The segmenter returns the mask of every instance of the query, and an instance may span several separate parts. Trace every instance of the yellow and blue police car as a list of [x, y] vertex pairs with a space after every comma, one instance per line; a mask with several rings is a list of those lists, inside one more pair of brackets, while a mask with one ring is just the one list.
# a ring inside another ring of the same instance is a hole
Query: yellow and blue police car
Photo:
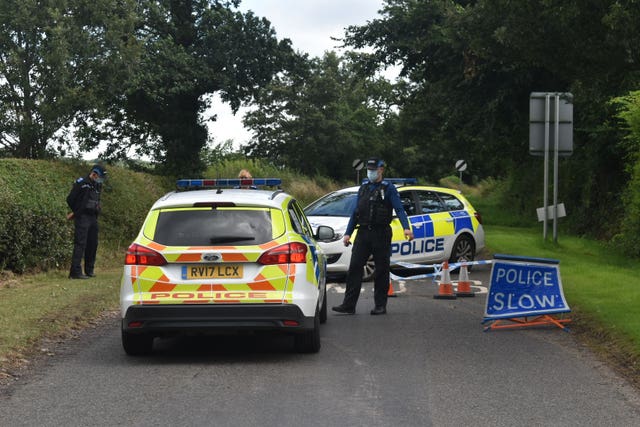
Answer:
[[296, 351], [317, 352], [320, 348], [319, 325], [327, 320], [326, 285], [326, 258], [316, 240], [332, 240], [335, 234], [330, 227], [322, 226], [314, 231], [296, 200], [282, 190], [244, 189], [259, 186], [279, 186], [279, 178], [178, 180], [178, 191], [170, 192], [155, 202], [148, 214], [137, 237], [127, 250], [121, 284], [122, 343], [126, 353], [134, 356], [152, 352], [154, 338], [170, 334], [250, 330], [280, 331], [294, 335]]
[[[444, 261], [455, 262], [463, 260], [473, 261], [475, 257], [484, 247], [484, 233], [481, 216], [459, 190], [429, 186], [417, 186], [415, 178], [384, 178], [397, 186], [399, 195], [413, 231], [415, 239], [411, 242], [405, 239], [402, 226], [395, 215], [391, 225], [392, 229], [391, 262], [392, 266], [400, 262], [423, 264], [440, 263]], [[324, 225], [332, 227], [336, 232], [333, 241], [320, 243], [327, 257], [329, 273], [343, 274], [348, 271], [352, 246], [344, 247], [342, 240], [350, 216], [355, 207], [359, 187], [349, 187], [328, 194], [315, 201], [305, 208], [305, 213], [313, 226]], [[370, 259], [365, 268], [363, 279], [370, 280], [374, 273], [374, 260]], [[357, 235], [357, 229], [352, 238]]]

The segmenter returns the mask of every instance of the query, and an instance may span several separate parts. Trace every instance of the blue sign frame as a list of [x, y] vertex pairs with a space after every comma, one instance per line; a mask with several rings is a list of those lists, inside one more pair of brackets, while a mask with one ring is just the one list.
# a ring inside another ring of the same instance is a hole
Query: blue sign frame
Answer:
[[485, 310], [485, 320], [502, 319], [534, 316], [557, 313], [565, 313], [571, 311], [564, 297], [559, 268], [559, 260], [542, 258], [536, 258], [496, 254], [494, 258], [488, 295]]

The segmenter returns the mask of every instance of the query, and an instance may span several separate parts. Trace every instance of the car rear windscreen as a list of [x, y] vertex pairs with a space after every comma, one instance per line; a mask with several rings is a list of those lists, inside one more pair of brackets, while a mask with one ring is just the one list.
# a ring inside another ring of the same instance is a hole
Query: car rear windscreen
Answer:
[[269, 209], [240, 209], [236, 208], [228, 209], [201, 209], [195, 208], [193, 209], [163, 210], [159, 214], [153, 241], [168, 246], [224, 246], [257, 245], [273, 240], [272, 221]]

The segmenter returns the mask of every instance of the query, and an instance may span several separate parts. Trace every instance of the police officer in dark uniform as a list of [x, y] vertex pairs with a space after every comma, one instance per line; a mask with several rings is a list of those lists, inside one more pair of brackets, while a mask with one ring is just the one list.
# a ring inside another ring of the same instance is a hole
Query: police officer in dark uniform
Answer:
[[[88, 279], [95, 276], [94, 268], [98, 243], [98, 216], [101, 210], [100, 201], [100, 195], [102, 187], [102, 183], [106, 177], [107, 171], [102, 165], [96, 164], [92, 168], [89, 174], [85, 177], [78, 178], [74, 183], [66, 200], [69, 207], [72, 211], [67, 218], [73, 219], [75, 227], [74, 236], [74, 247], [72, 257], [72, 262], [69, 277], [73, 279]], [[84, 274], [81, 264], [84, 257]]]
[[343, 303], [332, 308], [333, 311], [346, 314], [355, 314], [355, 309], [361, 290], [364, 265], [372, 254], [375, 265], [374, 290], [374, 298], [375, 306], [371, 313], [373, 315], [385, 314], [389, 285], [392, 230], [390, 224], [394, 209], [403, 227], [405, 237], [412, 241], [414, 237], [395, 185], [382, 179], [385, 162], [376, 158], [372, 158], [367, 161], [367, 179], [361, 186], [358, 193], [356, 206], [350, 218], [343, 240], [346, 247], [350, 244], [350, 238], [355, 228], [359, 229], [353, 247], [346, 283], [346, 290]]

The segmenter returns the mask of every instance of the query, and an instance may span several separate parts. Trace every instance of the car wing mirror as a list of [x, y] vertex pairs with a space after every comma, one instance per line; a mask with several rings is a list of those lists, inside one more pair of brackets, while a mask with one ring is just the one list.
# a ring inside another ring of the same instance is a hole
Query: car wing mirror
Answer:
[[330, 241], [334, 239], [335, 235], [333, 228], [328, 226], [320, 225], [317, 229], [315, 236], [316, 240], [323, 241]]

